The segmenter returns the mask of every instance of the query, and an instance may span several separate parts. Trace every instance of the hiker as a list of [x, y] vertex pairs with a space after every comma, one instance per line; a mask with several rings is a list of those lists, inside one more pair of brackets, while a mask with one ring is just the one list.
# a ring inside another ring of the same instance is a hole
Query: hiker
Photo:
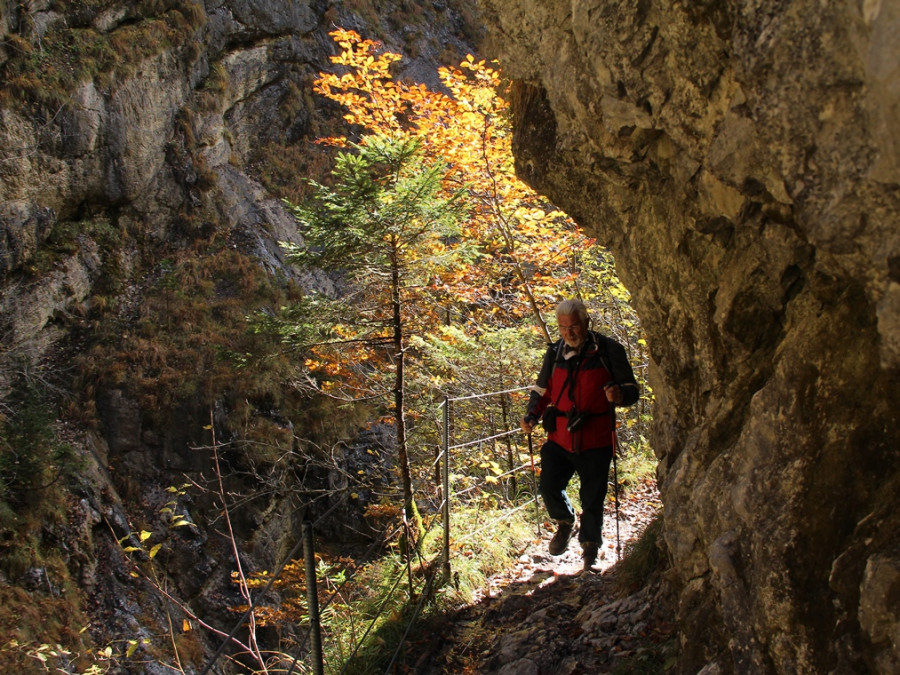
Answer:
[[540, 490], [550, 518], [556, 521], [557, 529], [549, 545], [549, 553], [554, 556], [564, 554], [575, 527], [576, 515], [566, 492], [570, 480], [576, 471], [581, 481], [580, 496], [582, 509], [578, 539], [582, 547], [584, 569], [589, 570], [596, 561], [602, 538], [602, 520], [613, 448], [614, 406], [631, 406], [639, 400], [639, 389], [623, 346], [616, 341], [589, 329], [590, 320], [584, 303], [576, 299], [562, 301], [555, 310], [561, 339], [548, 347], [521, 426], [529, 434], [540, 420], [549, 437], [540, 450]]

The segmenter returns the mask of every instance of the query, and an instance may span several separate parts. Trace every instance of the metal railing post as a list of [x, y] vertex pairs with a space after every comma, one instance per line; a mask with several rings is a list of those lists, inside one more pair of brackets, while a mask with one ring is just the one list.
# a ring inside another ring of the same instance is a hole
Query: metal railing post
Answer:
[[450, 409], [451, 403], [449, 397], [445, 396], [444, 403], [443, 453], [443, 524], [444, 528], [443, 547], [443, 565], [446, 582], [451, 578], [450, 555], [450, 507], [449, 470], [450, 458], [449, 454], [450, 438]]
[[313, 530], [311, 521], [307, 519], [303, 524], [303, 544], [307, 593], [307, 600], [310, 625], [310, 632], [312, 663], [312, 667], [314, 675], [324, 675], [323, 655], [320, 620], [317, 591], [316, 570], [313, 543]]

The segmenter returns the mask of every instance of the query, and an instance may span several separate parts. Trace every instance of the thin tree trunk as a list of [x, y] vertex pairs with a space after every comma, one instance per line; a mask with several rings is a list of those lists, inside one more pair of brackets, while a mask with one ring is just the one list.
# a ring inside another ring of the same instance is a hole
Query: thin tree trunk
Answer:
[[404, 498], [404, 510], [409, 518], [413, 518], [412, 505], [413, 497], [410, 466], [408, 452], [405, 421], [404, 378], [405, 353], [403, 341], [402, 306], [398, 253], [395, 246], [391, 258], [391, 288], [392, 302], [393, 344], [396, 356], [394, 395], [398, 458], [398, 464], [400, 469]]

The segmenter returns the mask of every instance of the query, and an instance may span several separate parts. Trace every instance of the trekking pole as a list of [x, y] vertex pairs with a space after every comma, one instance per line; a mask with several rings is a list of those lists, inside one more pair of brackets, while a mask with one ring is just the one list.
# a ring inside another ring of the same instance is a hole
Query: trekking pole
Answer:
[[616, 520], [616, 545], [617, 561], [621, 559], [621, 546], [619, 526], [619, 491], [617, 469], [617, 456], [619, 447], [616, 428], [615, 407], [613, 404], [612, 408], [613, 412], [612, 419], [612, 458], [614, 473], [614, 497]]
[[532, 433], [528, 431], [527, 438], [530, 459], [531, 471], [532, 476], [533, 492], [535, 503], [535, 509], [537, 530], [537, 534], [541, 535], [540, 515], [539, 508], [536, 475], [533, 448]]

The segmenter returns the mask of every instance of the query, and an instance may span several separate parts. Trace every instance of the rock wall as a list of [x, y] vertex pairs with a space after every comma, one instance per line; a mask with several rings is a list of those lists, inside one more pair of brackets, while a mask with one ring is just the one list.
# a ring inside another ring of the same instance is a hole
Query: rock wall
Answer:
[[[50, 76], [38, 86], [3, 82], [0, 114], [0, 404], [17, 372], [31, 371], [59, 386], [73, 373], [69, 361], [103, 321], [121, 321], [123, 334], [133, 330], [145, 293], [158, 276], [159, 262], [203, 234], [184, 231], [186, 221], [213, 232], [274, 273], [288, 276], [277, 241], [298, 239], [293, 218], [245, 167], [248, 146], [308, 134], [311, 106], [301, 106], [289, 121], [283, 112], [296, 86], [327, 65], [327, 35], [320, 28], [323, 3], [311, 2], [129, 3], [107, 2], [62, 3], [2, 3], [0, 67], [26, 49], [59, 70], [76, 68], [64, 44], [85, 60], [110, 43], [124, 54], [67, 90]], [[161, 509], [173, 498], [167, 488], [183, 483], [178, 476], [210, 474], [211, 465], [199, 433], [210, 411], [185, 400], [164, 429], [148, 420], [157, 410], [119, 389], [96, 390], [97, 431], [69, 431], [66, 438], [81, 451], [78, 475], [67, 498], [68, 535], [46, 525], [32, 540], [61, 550], [70, 575], [84, 596], [80, 607], [91, 619], [90, 637], [96, 645], [121, 644], [123, 638], [148, 641], [165, 628], [168, 609], [148, 586], [130, 580], [130, 562], [116, 539], [127, 537], [139, 524], [161, 537], [168, 529]], [[178, 509], [202, 527], [182, 528], [166, 539], [157, 567], [177, 598], [218, 626], [234, 623], [228, 608], [242, 602], [229, 576], [233, 557], [205, 516], [218, 508], [202, 495], [179, 498]], [[283, 491], [242, 510], [236, 536], [248, 561], [267, 568], [296, 541], [301, 524]], [[198, 633], [192, 657], [201, 664], [215, 648]], [[5, 557], [0, 575], [4, 587], [18, 583]], [[96, 311], [100, 298], [119, 308], [113, 314]], [[0, 528], [14, 547], [19, 543], [5, 521]], [[56, 568], [50, 575], [61, 586], [63, 572]], [[108, 283], [110, 269], [115, 268], [116, 288]], [[61, 232], [69, 233], [62, 247], [56, 240]], [[59, 95], [57, 103], [34, 99]], [[9, 667], [7, 649], [0, 662]], [[117, 646], [116, 657], [128, 662]]]
[[896, 134], [900, 124], [900, 6], [895, 2], [838, 3], [730, 1], [610, 3], [603, 0], [486, 0], [489, 49], [514, 83], [515, 149], [518, 174], [612, 248], [649, 338], [653, 362], [657, 455], [683, 649], [682, 671], [758, 673], [896, 672], [900, 665], [900, 486], [897, 402], [900, 398], [900, 156]]
[[[893, 672], [900, 668], [900, 530], [897, 402], [900, 361], [900, 179], [899, 8], [889, 0], [842, 3], [728, 1], [607, 3], [600, 0], [481, 0], [491, 27], [490, 47], [514, 81], [518, 172], [612, 247], [650, 338], [656, 398], [656, 445], [683, 642], [683, 672]], [[164, 15], [179, 37], [77, 82], [61, 106], [0, 105], [0, 397], [16, 362], [40, 363], [92, 308], [107, 264], [124, 279], [123, 313], [139, 306], [145, 277], [158, 261], [140, 260], [147, 241], [177, 249], [187, 215], [199, 214], [270, 270], [281, 269], [277, 241], [293, 237], [291, 218], [252, 175], [251, 152], [269, 141], [289, 144], [314, 134], [315, 113], [306, 96], [310, 76], [326, 65], [331, 22], [363, 30], [364, 20], [346, 9], [378, 3], [165, 0], [143, 3], [0, 0], [1, 67], [29, 48], [37, 60], [52, 52], [73, 71], [77, 64], [49, 48], [56, 33], [71, 29], [136, 48], [135, 30]], [[92, 432], [89, 443], [101, 474], [110, 458], [137, 447], [147, 457], [184, 458], [188, 439], [157, 440], [126, 400], [107, 413], [103, 438]], [[117, 536], [128, 532], [122, 483], [96, 478], [85, 491], [83, 549], [120, 553], [101, 519], [112, 522]], [[451, 45], [452, 35], [433, 36], [449, 3], [434, 1], [427, 21], [394, 34], [432, 36], [425, 51]], [[142, 607], [117, 608], [118, 588], [96, 591], [97, 611], [118, 612], [124, 636]], [[77, 233], [46, 262], [39, 255], [52, 233], [70, 227]], [[147, 494], [148, 513], [158, 509], [162, 485], [133, 484], [134, 501]], [[193, 543], [183, 550], [198, 568], [213, 566]], [[122, 245], [112, 251], [91, 229], [115, 232]], [[98, 585], [97, 566], [85, 565], [85, 589]], [[296, 529], [275, 515], [262, 530]]]
[[[167, 608], [149, 588], [131, 580], [129, 562], [118, 541], [141, 527], [166, 540], [156, 561], [174, 596], [213, 624], [230, 631], [236, 616], [227, 609], [242, 602], [230, 577], [234, 556], [217, 523], [221, 508], [206, 491], [192, 490], [178, 498], [178, 510], [198, 526], [173, 529], [165, 523], [172, 489], [190, 475], [202, 484], [213, 472], [205, 425], [229, 441], [225, 402], [246, 401], [247, 427], [291, 450], [294, 424], [274, 403], [257, 406], [254, 396], [267, 397], [264, 383], [241, 391], [236, 367], [219, 390], [201, 392], [183, 384], [192, 376], [183, 361], [159, 388], [182, 398], [162, 405], [133, 387], [134, 371], [112, 385], [92, 375], [79, 381], [78, 366], [93, 347], [113, 362], [126, 338], [153, 334], [138, 350], [160, 353], [168, 335], [195, 337], [204, 345], [194, 362], [220, 363], [221, 345], [200, 327], [197, 313], [189, 321], [150, 309], [155, 289], [177, 263], [236, 251], [212, 298], [242, 304], [241, 333], [247, 315], [267, 308], [261, 276], [273, 287], [327, 288], [332, 279], [285, 267], [279, 241], [299, 241], [295, 220], [280, 199], [275, 163], [297, 184], [309, 165], [328, 166], [314, 140], [336, 124], [340, 111], [312, 95], [311, 83], [337, 49], [327, 33], [339, 24], [387, 42], [395, 52], [412, 43], [418, 58], [404, 61], [406, 71], [436, 71], [437, 56], [465, 55], [471, 25], [458, 9], [462, 3], [444, 0], [417, 14], [418, 4], [308, 0], [173, 0], [0, 1], [0, 435], [12, 412], [8, 398], [20, 378], [31, 378], [70, 404], [71, 426], [57, 421], [57, 438], [78, 449], [79, 464], [70, 483], [55, 480], [62, 526], [6, 521], [7, 484], [0, 485], [0, 593], [20, 583], [12, 553], [27, 558], [27, 545], [52, 550], [61, 560], [50, 576], [58, 587], [73, 579], [84, 600], [71, 603], [90, 617], [91, 628], [82, 645], [114, 646], [120, 672], [130, 672], [126, 641], [167, 633]], [[264, 489], [250, 477], [257, 456], [241, 466], [239, 453], [230, 454], [226, 482], [233, 493], [261, 495], [247, 500], [234, 516], [237, 542], [248, 569], [273, 569], [299, 538], [302, 492], [339, 482], [346, 474], [309, 466], [283, 481], [273, 473]], [[70, 618], [60, 637], [46, 634], [38, 620], [9, 628], [10, 636], [51, 643], [76, 636], [84, 624]], [[194, 630], [182, 647], [196, 666], [212, 655], [218, 640]], [[332, 535], [354, 522], [359, 507], [340, 502], [323, 528]], [[189, 275], [171, 292], [190, 295], [211, 278]], [[10, 649], [0, 649], [0, 671], [9, 667]], [[268, 274], [241, 276], [242, 263]], [[417, 25], [400, 28], [397, 23], [414, 13]], [[346, 414], [348, 429], [361, 422]], [[8, 467], [0, 461], [0, 484]], [[148, 656], [139, 649], [134, 664]], [[217, 330], [226, 320], [214, 316]]]

